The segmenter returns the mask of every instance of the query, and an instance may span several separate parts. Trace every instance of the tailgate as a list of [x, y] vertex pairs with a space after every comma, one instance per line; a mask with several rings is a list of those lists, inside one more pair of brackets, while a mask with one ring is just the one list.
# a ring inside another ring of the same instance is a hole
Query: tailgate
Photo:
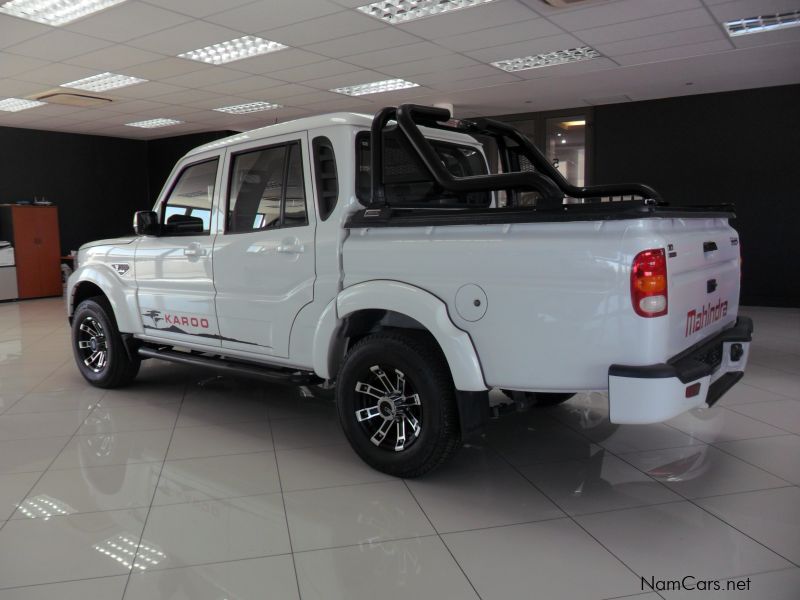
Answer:
[[668, 256], [667, 265], [669, 304], [669, 319], [668, 350], [672, 356], [729, 326], [735, 322], [738, 310], [740, 280], [739, 241], [737, 232], [723, 219], [688, 219], [675, 221], [675, 230], [665, 235]]

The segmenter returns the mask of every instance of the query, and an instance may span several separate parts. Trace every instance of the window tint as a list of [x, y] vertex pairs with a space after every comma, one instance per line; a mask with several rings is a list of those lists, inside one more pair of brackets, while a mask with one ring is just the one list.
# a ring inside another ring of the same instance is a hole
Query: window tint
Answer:
[[317, 195], [319, 207], [319, 216], [322, 221], [326, 220], [336, 207], [339, 191], [335, 153], [331, 142], [328, 137], [320, 136], [313, 139], [312, 147], [316, 180]]
[[294, 143], [289, 145], [276, 146], [239, 154], [233, 158], [228, 214], [227, 232], [232, 233], [248, 232], [279, 227], [303, 225], [307, 224], [303, 170], [300, 144]]
[[208, 234], [210, 229], [210, 217], [218, 164], [218, 158], [190, 166], [183, 170], [163, 206], [163, 221], [166, 234], [193, 233], [199, 233], [199, 223], [202, 223], [203, 234]]
[[[395, 205], [439, 207], [460, 206], [490, 206], [491, 192], [474, 192], [458, 194], [442, 190], [432, 178], [427, 169], [405, 139], [394, 129], [386, 129], [384, 133], [384, 182], [387, 201]], [[456, 177], [488, 174], [488, 169], [484, 157], [476, 148], [452, 143], [430, 140], [431, 144], [450, 173]], [[371, 194], [370, 155], [370, 135], [366, 131], [358, 134], [356, 143], [358, 160], [357, 183], [357, 197], [364, 202], [369, 202]]]

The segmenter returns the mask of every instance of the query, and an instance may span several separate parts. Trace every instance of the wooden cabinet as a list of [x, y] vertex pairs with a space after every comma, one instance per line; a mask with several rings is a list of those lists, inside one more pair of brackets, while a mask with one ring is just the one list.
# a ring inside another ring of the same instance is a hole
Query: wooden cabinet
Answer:
[[14, 247], [19, 299], [62, 295], [62, 290], [60, 256], [61, 256], [57, 206], [44, 207], [27, 205], [2, 205], [0, 209], [0, 239], [11, 241]]

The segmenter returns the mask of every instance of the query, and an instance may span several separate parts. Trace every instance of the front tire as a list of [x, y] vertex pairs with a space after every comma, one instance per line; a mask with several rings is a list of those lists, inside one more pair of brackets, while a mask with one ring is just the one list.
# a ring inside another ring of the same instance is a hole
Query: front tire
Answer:
[[72, 345], [75, 361], [82, 376], [92, 385], [101, 388], [113, 388], [125, 386], [135, 378], [139, 370], [141, 361], [128, 355], [113, 315], [113, 311], [105, 298], [96, 297], [82, 301], [75, 311], [72, 323]]
[[422, 475], [442, 464], [460, 448], [461, 442], [455, 392], [448, 367], [440, 351], [425, 338], [403, 333], [377, 333], [364, 338], [349, 351], [340, 369], [337, 380], [337, 406], [342, 427], [353, 448], [365, 462], [377, 470], [394, 476], [410, 478]]

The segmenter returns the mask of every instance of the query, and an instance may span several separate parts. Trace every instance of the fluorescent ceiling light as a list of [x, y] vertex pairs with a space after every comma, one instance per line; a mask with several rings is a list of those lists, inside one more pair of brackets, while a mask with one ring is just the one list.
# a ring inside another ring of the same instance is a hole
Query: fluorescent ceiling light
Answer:
[[100, 92], [146, 82], [148, 80], [135, 77], [106, 72], [71, 82], [62, 84], [60, 87], [79, 89], [89, 91]]
[[63, 25], [121, 3], [126, 0], [12, 0], [0, 6], [0, 12], [13, 16], [53, 26]]
[[143, 128], [147, 129], [171, 126], [184, 123], [182, 121], [165, 118], [158, 118], [135, 122], [124, 124], [127, 126]]
[[727, 32], [730, 37], [763, 32], [799, 26], [800, 24], [800, 10], [796, 10], [778, 14], [757, 16], [743, 19], [725, 22], [724, 26]]
[[392, 24], [407, 22], [422, 18], [440, 15], [457, 10], [485, 4], [495, 0], [385, 0], [358, 7], [359, 11]]
[[45, 102], [23, 99], [11, 98], [0, 100], [0, 111], [12, 112], [16, 112], [44, 105]]
[[287, 45], [253, 36], [245, 36], [236, 39], [185, 52], [178, 55], [179, 57], [215, 65], [223, 64], [264, 54], [285, 49]]
[[387, 80], [341, 87], [329, 90], [329, 91], [350, 96], [355, 96], [401, 90], [416, 87], [420, 84], [415, 83], [401, 79], [391, 79]]
[[491, 65], [509, 72], [513, 72], [544, 67], [564, 64], [597, 58], [601, 56], [599, 52], [589, 47], [586, 46], [577, 48], [563, 50], [531, 56], [510, 59], [492, 62]]
[[214, 111], [240, 115], [280, 108], [283, 107], [280, 105], [267, 102], [262, 102], [257, 102], [248, 103], [223, 107], [213, 109]]
[[570, 127], [585, 126], [586, 122], [585, 120], [575, 120], [571, 121], [565, 121], [560, 124], [568, 128]]

